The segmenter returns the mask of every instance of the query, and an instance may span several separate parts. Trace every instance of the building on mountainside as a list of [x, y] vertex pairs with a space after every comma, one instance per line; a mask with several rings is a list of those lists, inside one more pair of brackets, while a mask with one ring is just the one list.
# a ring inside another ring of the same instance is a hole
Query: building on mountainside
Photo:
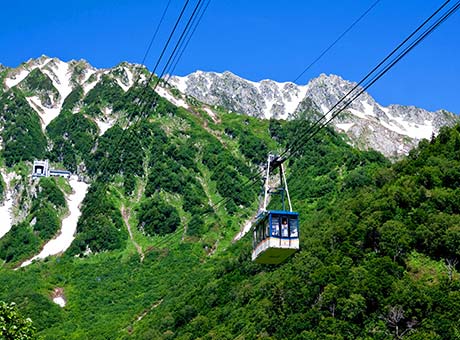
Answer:
[[50, 176], [59, 177], [63, 177], [67, 179], [69, 179], [71, 175], [71, 172], [64, 170], [51, 169], [50, 172]]
[[32, 174], [32, 178], [47, 177], [49, 177], [49, 164], [48, 160], [43, 160], [45, 161], [39, 160], [35, 160], [33, 165]]
[[51, 177], [49, 176], [58, 177], [63, 177], [67, 179], [69, 179], [71, 175], [70, 171], [55, 169], [50, 169], [48, 160], [35, 160], [33, 165], [32, 174], [32, 178], [34, 179], [42, 177]]

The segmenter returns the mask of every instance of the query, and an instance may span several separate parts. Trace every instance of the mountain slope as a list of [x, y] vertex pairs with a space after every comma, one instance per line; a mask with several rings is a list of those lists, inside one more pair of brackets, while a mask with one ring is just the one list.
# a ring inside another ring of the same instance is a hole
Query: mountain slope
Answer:
[[[38, 264], [32, 269], [13, 271], [1, 269], [0, 299], [18, 301], [22, 314], [31, 316], [41, 335], [48, 339], [56, 339], [64, 337], [85, 338], [183, 339], [206, 338], [228, 339], [265, 337], [275, 339], [373, 338], [392, 339], [403, 336], [408, 339], [454, 338], [458, 332], [458, 299], [460, 288], [454, 259], [458, 258], [458, 197], [460, 128], [442, 130], [438, 138], [415, 149], [408, 158], [391, 166], [375, 152], [359, 152], [346, 145], [341, 138], [331, 131], [325, 131], [303, 149], [299, 158], [291, 164], [289, 180], [294, 205], [301, 215], [301, 250], [284, 264], [273, 267], [258, 265], [250, 261], [251, 241], [249, 235], [209, 257], [197, 243], [168, 241], [166, 248], [150, 248], [141, 264], [137, 253], [107, 252], [84, 259], [69, 257]], [[64, 310], [53, 304], [47, 294], [54, 287], [61, 287], [68, 302]], [[287, 125], [277, 132], [289, 139], [296, 130]], [[221, 225], [217, 227], [227, 230], [228, 226]]]
[[[216, 113], [211, 118], [206, 106], [199, 103], [183, 103], [188, 109], [178, 108], [154, 92], [142, 82], [145, 78], [144, 69], [123, 63], [111, 70], [95, 70], [83, 62], [64, 63], [54, 59], [43, 57], [38, 60], [32, 60], [6, 75], [4, 92], [0, 98], [2, 106], [2, 157], [7, 167], [3, 172], [19, 175], [21, 185], [8, 186], [5, 203], [13, 226], [0, 240], [6, 249], [0, 256], [12, 268], [38, 254], [49, 237], [36, 239], [37, 230], [33, 205], [36, 199], [36, 183], [30, 180], [30, 166], [34, 159], [49, 159], [53, 167], [67, 169], [91, 184], [83, 201], [75, 239], [68, 250], [69, 254], [82, 256], [86, 254], [126, 249], [128, 236], [120, 210], [124, 206], [134, 212], [130, 228], [138, 230], [136, 237], [144, 238], [147, 247], [163, 237], [199, 238], [206, 234], [205, 245], [215, 249], [222, 235], [214, 226], [228, 221], [233, 214], [247, 217], [256, 197], [254, 189], [239, 187], [258, 170], [256, 165], [268, 150], [279, 146], [262, 131], [268, 129], [268, 122], [250, 121], [242, 117], [215, 125]], [[60, 111], [57, 116], [49, 116], [30, 101], [32, 97]], [[59, 81], [68, 85], [65, 93], [51, 77], [50, 69], [61, 69]], [[210, 208], [222, 198], [230, 199], [222, 207]], [[19, 241], [31, 245], [26, 250], [16, 247]], [[51, 218], [67, 223], [59, 213]], [[51, 236], [56, 236], [61, 228], [54, 228]], [[261, 153], [255, 152], [250, 145], [257, 145]], [[146, 103], [157, 105], [139, 105], [139, 97]], [[173, 96], [163, 89], [163, 96]], [[230, 124], [233, 135], [227, 135]], [[233, 224], [232, 229], [236, 232], [239, 226]], [[165, 228], [158, 228], [157, 224], [165, 224]], [[136, 77], [140, 82], [134, 86]]]
[[[355, 149], [330, 127], [322, 130], [285, 164], [294, 209], [300, 213], [301, 250], [280, 266], [263, 266], [251, 262], [251, 232], [235, 242], [233, 237], [256, 213], [261, 180], [252, 182], [269, 150], [282, 150], [311, 126], [303, 117], [286, 121], [261, 119], [228, 112], [220, 107], [211, 107], [172, 88], [163, 87], [157, 92], [134, 81], [138, 76], [124, 63], [116, 70], [97, 71], [83, 62], [69, 62], [70, 71], [66, 75], [72, 91], [64, 98], [55, 78], [46, 70], [50, 57], [21, 66], [24, 70], [7, 70], [5, 81], [16, 84], [2, 89], [0, 111], [2, 132], [1, 168], [3, 197], [13, 204], [15, 220], [11, 229], [0, 240], [0, 300], [16, 302], [22, 314], [31, 317], [40, 335], [47, 339], [126, 339], [266, 338], [279, 339], [375, 338], [448, 339], [457, 337], [460, 288], [458, 283], [460, 180], [460, 127], [442, 128], [436, 138], [423, 141], [402, 160], [392, 165], [380, 152]], [[70, 193], [67, 182], [50, 178], [33, 182], [29, 179], [31, 162], [37, 156], [50, 159], [53, 166], [71, 169], [90, 185], [82, 204], [74, 241], [64, 254], [46, 259], [17, 270], [10, 270], [39, 253], [42, 246], [57, 234], [67, 210], [65, 195]], [[61, 107], [59, 114], [45, 126], [39, 109], [30, 105], [32, 96]], [[270, 208], [280, 207], [280, 198], [272, 197]], [[307, 108], [316, 105], [311, 98], [302, 102]], [[380, 113], [368, 110], [367, 121]], [[58, 291], [63, 305], [53, 302]], [[139, 105], [139, 96], [149, 105]], [[139, 68], [139, 78], [146, 74]], [[12, 78], [15, 72], [22, 77]]]

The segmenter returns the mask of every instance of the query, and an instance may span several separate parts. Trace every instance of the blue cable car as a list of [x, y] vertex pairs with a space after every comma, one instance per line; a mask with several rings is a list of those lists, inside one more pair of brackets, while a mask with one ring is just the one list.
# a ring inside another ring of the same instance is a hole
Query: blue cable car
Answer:
[[[284, 160], [277, 156], [270, 154], [268, 158], [265, 182], [264, 200], [261, 213], [259, 214], [253, 227], [254, 231], [252, 260], [258, 263], [267, 264], [280, 264], [299, 249], [299, 214], [292, 211], [292, 208], [288, 189], [282, 164]], [[267, 210], [268, 196], [274, 193], [281, 193], [282, 201], [283, 210]], [[274, 188], [269, 186], [270, 173], [274, 172], [279, 167], [279, 179], [280, 187]], [[285, 210], [285, 205], [284, 198], [286, 194], [289, 205], [289, 211]]]
[[299, 223], [299, 214], [295, 212], [271, 210], [262, 213], [259, 217], [254, 227], [254, 240], [252, 258], [255, 262], [265, 264], [279, 264], [296, 252], [299, 248], [299, 231], [298, 227]]

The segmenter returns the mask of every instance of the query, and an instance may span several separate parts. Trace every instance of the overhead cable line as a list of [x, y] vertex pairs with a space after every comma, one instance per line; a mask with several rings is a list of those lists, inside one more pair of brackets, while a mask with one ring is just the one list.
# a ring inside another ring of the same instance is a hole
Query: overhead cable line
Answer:
[[190, 0], [186, 0], [178, 18], [177, 19], [173, 28], [156, 62], [149, 78], [147, 82], [147, 86], [153, 78], [157, 68], [159, 65], [164, 55], [165, 54], [171, 40], [181, 20], [187, 6]]
[[[133, 122], [132, 126], [135, 126], [140, 120], [143, 116], [143, 111], [147, 104], [145, 100], [144, 95], [149, 87], [150, 83], [154, 76], [156, 69], [160, 63], [172, 39], [183, 16], [188, 4], [190, 0], [186, 0], [176, 21], [163, 48], [161, 53], [158, 58], [156, 63], [154, 69], [147, 80], [140, 94], [134, 100], [134, 102], [140, 101], [138, 103], [140, 107], [139, 113], [136, 118], [138, 118]], [[113, 155], [117, 153], [120, 147], [121, 142], [123, 139], [126, 129], [123, 130], [118, 140], [115, 144]], [[103, 174], [107, 167], [108, 162], [108, 158], [104, 158], [105, 161], [101, 167], [101, 170], [98, 172]], [[189, 20], [189, 23], [195, 14], [195, 10]], [[184, 30], [181, 36], [183, 36], [185, 29]], [[169, 60], [172, 58], [170, 56]]]
[[[184, 28], [171, 53], [167, 61], [159, 75], [158, 74], [157, 80], [152, 87], [152, 91], [155, 93], [156, 88], [160, 85], [161, 79], [164, 75], [166, 70], [170, 64], [183, 40], [185, 35], [187, 34], [190, 29], [191, 24], [196, 15], [197, 11], [201, 4], [203, 0], [198, 0], [198, 1]], [[160, 61], [158, 61], [148, 80], [146, 85], [144, 88], [145, 92], [149, 86], [150, 83], [154, 76], [154, 73]], [[138, 116], [138, 121], [145, 116], [143, 112], [144, 108], [150, 103], [145, 102], [141, 107], [140, 112]], [[154, 102], [149, 104], [153, 106], [157, 103]], [[160, 57], [162, 57], [166, 48], [165, 48], [162, 53]], [[184, 14], [182, 10], [181, 15]], [[170, 41], [168, 38], [168, 45]], [[132, 125], [134, 125], [138, 122], [136, 122]]]
[[198, 1], [188, 21], [173, 50], [165, 65], [164, 66], [162, 71], [158, 77], [158, 80], [154, 87], [154, 91], [160, 82], [160, 81], [174, 57], [185, 36], [188, 32], [190, 29], [191, 24], [196, 15], [197, 12], [203, 1], [204, 0], [198, 0]]
[[196, 24], [192, 22], [192, 26], [193, 28], [190, 34], [186, 38], [186, 42], [179, 49], [180, 52], [178, 54], [173, 60], [172, 65], [172, 67], [166, 72], [167, 76], [165, 80], [165, 85], [167, 85], [177, 66], [178, 62], [179, 62], [188, 46], [189, 43], [201, 21], [207, 9], [210, 4], [211, 0], [208, 0], [205, 6], [203, 2], [204, 8], [199, 15], [199, 17], [196, 23]]
[[[438, 19], [421, 33], [415, 40], [406, 47], [379, 72], [373, 76], [374, 73], [381, 67], [436, 16], [451, 0], [447, 0], [405, 39], [388, 55], [376, 66], [358, 83], [332, 107], [329, 111], [324, 114], [312, 125], [295, 140], [294, 144], [285, 150], [280, 156], [281, 161], [283, 162], [290, 158], [299, 151], [301, 147], [305, 145], [315, 135], [371, 86], [385, 74], [403, 58], [414, 48], [418, 45], [429, 35], [458, 10], [460, 6], [460, 1], [458, 1]], [[247, 180], [243, 186], [254, 185], [257, 178], [263, 175], [263, 169]], [[231, 198], [227, 197], [220, 200], [211, 207], [214, 209], [222, 203], [227, 203]], [[348, 97], [365, 82], [367, 83], [351, 98], [347, 100]], [[346, 100], [344, 107], [337, 107]], [[321, 124], [325, 118], [326, 122]], [[330, 118], [326, 117], [330, 114]], [[365, 81], [370, 78], [368, 82]]]
[[315, 59], [297, 76], [293, 82], [295, 83], [314, 65], [331, 49], [357, 24], [381, 1], [377, 0], [364, 12], [341, 34], [337, 37], [335, 41], [330, 44], [326, 49], [321, 52], [319, 56]]
[[[297, 141], [300, 141], [304, 138], [320, 124], [328, 115], [333, 114], [334, 110], [338, 109], [340, 104], [344, 102], [347, 98], [349, 96], [365, 82], [381, 67], [407, 43], [420, 31], [451, 1], [447, 0], [408, 36], [396, 47], [380, 62], [370, 71], [349, 91], [330, 109], [311, 125], [310, 128], [297, 138]], [[287, 148], [279, 157], [283, 157], [291, 152]], [[294, 144], [291, 148], [295, 147], [295, 142]]]
[[[138, 103], [141, 107], [140, 114], [136, 116], [137, 120], [132, 125], [133, 129], [143, 116], [143, 109], [147, 103], [141, 104], [144, 99], [143, 95], [149, 87], [150, 83], [154, 76], [156, 70], [165, 54], [167, 49], [182, 18], [189, 1], [187, 0], [186, 1], [175, 24], [161, 53], [150, 76], [145, 83], [140, 95], [141, 99]], [[170, 55], [158, 79], [158, 81], [154, 86], [152, 90], [154, 94], [157, 86], [166, 69], [176, 55], [178, 47], [182, 42], [184, 38], [189, 32], [191, 23], [195, 22], [197, 11], [202, 5], [203, 0], [199, 0], [188, 20], [186, 25], [182, 32], [178, 41]], [[164, 11], [153, 37], [152, 38], [143, 59], [143, 63], [144, 63], [162, 22], [169, 6], [170, 2], [169, 0], [168, 3]], [[105, 157], [101, 166], [96, 176], [103, 175], [107, 169], [109, 157]], [[119, 149], [125, 133], [126, 129], [123, 130], [119, 137], [114, 150], [113, 153], [116, 156]], [[200, 22], [209, 4], [210, 0], [209, 0], [207, 4], [189, 38], [190, 39]], [[134, 100], [135, 102], [140, 98], [137, 95]]]
[[[317, 134], [320, 130], [326, 126], [336, 117], [342, 112], [355, 100], [386, 73], [395, 65], [414, 48], [417, 46], [427, 37], [438, 27], [459, 9], [460, 5], [460, 1], [458, 1], [456, 5], [452, 6], [444, 15], [423, 32], [421, 36], [420, 36], [400, 53], [394, 60], [381, 71], [377, 75], [373, 76], [365, 86], [361, 88], [358, 92], [341, 107], [337, 111], [332, 114], [329, 119], [321, 125], [306, 138], [305, 137], [304, 143], [293, 150], [289, 150], [289, 155], [285, 158], [287, 159], [293, 156], [304, 145]], [[324, 117], [332, 111], [329, 111]]]
[[148, 55], [150, 51], [156, 37], [162, 24], [166, 14], [171, 2], [171, 0], [168, 0], [167, 4], [163, 12], [159, 22], [153, 35], [146, 51], [142, 60], [141, 65], [145, 65], [145, 62]]

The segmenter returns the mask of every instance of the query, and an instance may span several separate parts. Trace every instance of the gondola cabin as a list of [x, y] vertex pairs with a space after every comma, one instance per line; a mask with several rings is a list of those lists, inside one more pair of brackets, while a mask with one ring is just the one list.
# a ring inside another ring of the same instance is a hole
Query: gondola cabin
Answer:
[[252, 260], [258, 263], [265, 264], [278, 264], [282, 262], [287, 258], [296, 252], [299, 248], [299, 214], [295, 212], [271, 210], [262, 213], [259, 217], [254, 226], [254, 234]]

